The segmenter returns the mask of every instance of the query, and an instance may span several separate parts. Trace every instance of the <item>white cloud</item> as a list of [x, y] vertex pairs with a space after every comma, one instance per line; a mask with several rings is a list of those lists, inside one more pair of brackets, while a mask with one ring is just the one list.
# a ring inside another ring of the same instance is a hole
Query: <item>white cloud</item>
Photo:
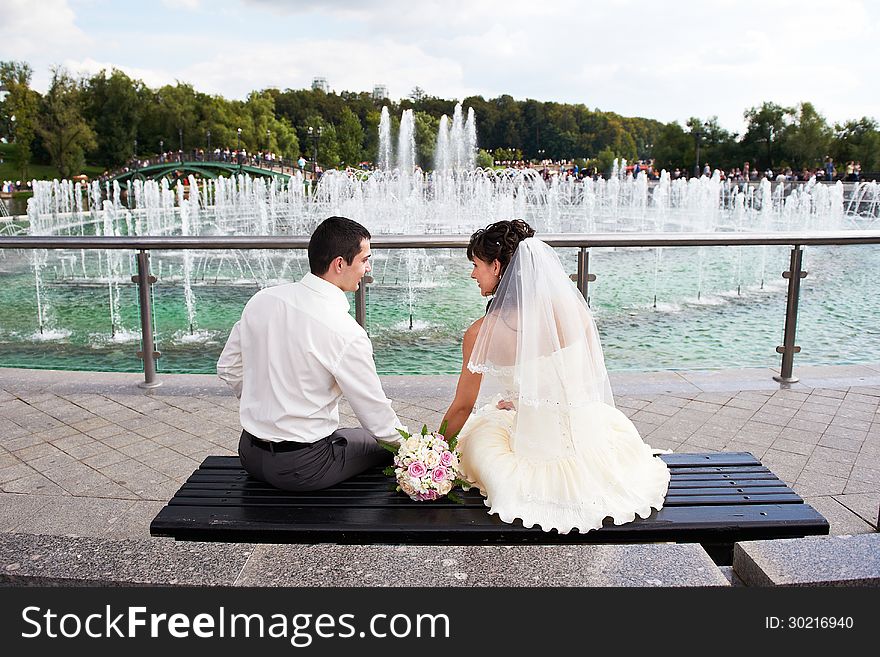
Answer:
[[166, 7], [173, 10], [182, 9], [194, 11], [201, 7], [201, 0], [162, 0], [162, 4]]
[[43, 56], [57, 57], [62, 55], [66, 50], [89, 46], [93, 42], [75, 23], [75, 15], [66, 0], [46, 0], [36, 3], [29, 0], [4, 0], [0, 15], [0, 59], [28, 60]]
[[857, 0], [842, 0], [832, 5], [820, 0], [749, 0], [683, 1], [655, 7], [640, 0], [607, 0], [585, 3], [537, 3], [532, 0], [446, 0], [442, 2], [399, 0], [284, 1], [280, 0], [185, 0], [171, 4], [190, 10], [186, 20], [158, 21], [155, 6], [131, 2], [117, 20], [108, 17], [106, 6], [93, 0], [51, 0], [35, 9], [20, 0], [7, 0], [9, 17], [0, 28], [0, 57], [30, 60], [35, 72], [35, 87], [48, 82], [48, 67], [57, 61], [89, 72], [114, 66], [154, 87], [183, 80], [201, 91], [242, 99], [250, 91], [267, 87], [304, 88], [317, 76], [326, 77], [332, 90], [370, 91], [374, 84], [386, 84], [393, 99], [405, 98], [416, 85], [437, 96], [459, 99], [471, 95], [579, 103], [594, 108], [667, 121], [716, 115], [723, 126], [741, 132], [743, 111], [766, 100], [786, 105], [809, 100], [832, 122], [867, 115], [880, 118], [880, 88], [875, 83], [874, 62], [880, 61], [880, 6]]

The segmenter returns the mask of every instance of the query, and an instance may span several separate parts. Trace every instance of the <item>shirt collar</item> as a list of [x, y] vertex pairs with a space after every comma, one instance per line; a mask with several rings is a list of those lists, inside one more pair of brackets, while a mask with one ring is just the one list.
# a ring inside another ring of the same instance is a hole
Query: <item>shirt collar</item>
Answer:
[[327, 301], [347, 313], [350, 307], [348, 299], [345, 293], [337, 286], [309, 272], [304, 275], [301, 282], [304, 286], [327, 299]]

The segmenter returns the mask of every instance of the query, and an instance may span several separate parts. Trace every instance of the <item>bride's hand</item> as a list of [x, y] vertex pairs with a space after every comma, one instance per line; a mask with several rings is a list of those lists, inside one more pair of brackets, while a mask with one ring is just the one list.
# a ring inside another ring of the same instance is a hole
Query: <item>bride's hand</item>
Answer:
[[506, 400], [501, 400], [496, 404], [496, 408], [500, 410], [515, 410], [514, 402]]

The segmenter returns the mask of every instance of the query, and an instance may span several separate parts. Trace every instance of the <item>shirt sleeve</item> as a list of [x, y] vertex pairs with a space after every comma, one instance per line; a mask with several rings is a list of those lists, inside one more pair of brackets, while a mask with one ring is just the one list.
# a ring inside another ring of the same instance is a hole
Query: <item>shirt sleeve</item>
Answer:
[[396, 428], [407, 429], [399, 420], [381, 386], [373, 358], [372, 344], [364, 333], [350, 342], [346, 347], [333, 373], [344, 395], [350, 404], [362, 426], [377, 438], [385, 442], [397, 442], [400, 438]]
[[241, 348], [241, 330], [239, 321], [233, 326], [228, 339], [217, 362], [217, 371], [218, 377], [230, 386], [237, 398], [241, 399], [243, 380], [243, 362]]

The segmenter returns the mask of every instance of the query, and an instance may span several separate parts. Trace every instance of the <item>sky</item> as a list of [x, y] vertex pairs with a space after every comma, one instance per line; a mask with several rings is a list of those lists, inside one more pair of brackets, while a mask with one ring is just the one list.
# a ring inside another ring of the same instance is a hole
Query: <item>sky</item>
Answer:
[[33, 69], [33, 88], [45, 93], [55, 65], [79, 75], [117, 68], [155, 88], [180, 81], [206, 93], [242, 100], [252, 90], [309, 88], [316, 77], [326, 78], [331, 91], [372, 91], [375, 85], [385, 85], [392, 101], [408, 96], [416, 85], [432, 96], [461, 100], [471, 95], [585, 104], [589, 108], [669, 122], [717, 116], [721, 127], [740, 134], [744, 128], [743, 111], [768, 100], [789, 107], [808, 100], [831, 123], [868, 116], [880, 120], [880, 2], [853, 0], [678, 0], [674, 2], [631, 0], [544, 2], [534, 0], [166, 0], [156, 1], [52, 0], [0, 0], [0, 60], [27, 61]]

